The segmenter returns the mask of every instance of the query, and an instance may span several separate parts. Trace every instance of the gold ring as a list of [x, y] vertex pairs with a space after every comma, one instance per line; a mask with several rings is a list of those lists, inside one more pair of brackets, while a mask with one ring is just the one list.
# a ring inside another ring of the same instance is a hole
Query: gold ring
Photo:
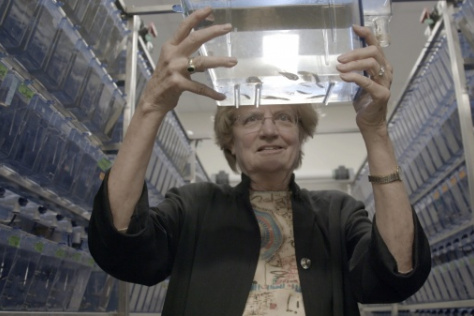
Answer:
[[186, 70], [187, 68], [188, 73], [192, 74], [193, 73], [196, 71], [196, 68], [193, 62], [193, 58], [189, 58], [188, 60], [188, 64]]

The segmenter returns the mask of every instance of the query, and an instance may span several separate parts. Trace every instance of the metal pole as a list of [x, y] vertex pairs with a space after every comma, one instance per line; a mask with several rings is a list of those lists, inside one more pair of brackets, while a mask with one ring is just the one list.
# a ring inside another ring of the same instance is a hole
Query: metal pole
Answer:
[[[472, 211], [474, 208], [474, 132], [470, 106], [469, 96], [466, 81], [463, 59], [460, 48], [460, 44], [456, 27], [452, 18], [454, 11], [452, 5], [448, 5], [446, 1], [442, 1], [443, 13], [443, 20], [446, 32], [449, 54], [450, 58], [457, 105], [463, 144], [469, 189], [469, 194]], [[474, 222], [474, 218], [471, 214], [471, 222]]]
[[127, 51], [127, 63], [126, 67], [125, 90], [127, 94], [127, 100], [126, 105], [124, 110], [123, 131], [123, 136], [125, 136], [127, 129], [129, 125], [134, 112], [135, 108], [137, 73], [138, 45], [138, 32], [140, 24], [139, 16], [134, 16], [128, 20], [128, 27], [132, 32], [128, 40]]
[[117, 316], [129, 316], [130, 314], [129, 301], [130, 294], [129, 293], [129, 283], [123, 281], [119, 281], [118, 286], [118, 305]]
[[[128, 27], [132, 32], [128, 39], [127, 52], [126, 79], [125, 77], [125, 90], [127, 94], [127, 102], [124, 110], [123, 131], [123, 137], [125, 137], [126, 132], [135, 110], [136, 104], [135, 105], [136, 95], [137, 71], [138, 47], [138, 33], [140, 25], [140, 20], [138, 16], [133, 16], [128, 19]], [[117, 312], [118, 316], [129, 316], [129, 285], [127, 282], [119, 281], [118, 286], [118, 293], [119, 299]]]

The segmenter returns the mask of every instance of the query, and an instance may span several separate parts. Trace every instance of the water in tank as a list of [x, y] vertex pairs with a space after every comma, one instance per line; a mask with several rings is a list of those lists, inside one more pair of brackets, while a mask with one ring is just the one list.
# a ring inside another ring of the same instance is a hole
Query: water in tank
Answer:
[[10, 155], [10, 165], [19, 173], [26, 176], [30, 175], [35, 162], [39, 157], [43, 149], [43, 146], [46, 135], [48, 123], [51, 115], [51, 108], [48, 106], [47, 101], [38, 94], [36, 94], [30, 102], [27, 108], [27, 112], [23, 120], [24, 127], [22, 128], [21, 132], [17, 137]]
[[112, 307], [112, 310], [116, 310], [117, 306], [117, 280], [106, 273], [95, 264], [91, 270], [91, 274], [82, 299], [80, 307], [80, 311], [93, 311], [102, 312], [110, 310], [108, 306]]
[[43, 247], [39, 237], [21, 232], [17, 232], [12, 234], [9, 238], [9, 244], [13, 247], [17, 247], [16, 253], [11, 259], [11, 266], [9, 272], [5, 277], [3, 288], [0, 297], [0, 310], [22, 310], [31, 281], [42, 251]]
[[[213, 14], [196, 29], [215, 24], [232, 23], [233, 31], [210, 41], [200, 47], [200, 54], [206, 56], [232, 56], [238, 59], [238, 64], [232, 68], [223, 68], [209, 69], [209, 75], [215, 89], [225, 94], [226, 99], [217, 103], [222, 106], [277, 104], [320, 103], [325, 104], [352, 101], [358, 89], [355, 84], [342, 82], [336, 69], [338, 55], [362, 46], [362, 42], [352, 31], [352, 24], [364, 24], [363, 2], [376, 13], [381, 10], [367, 0], [258, 0], [254, 1], [244, 0], [182, 0], [182, 7], [186, 16], [198, 9], [209, 6], [213, 7]], [[381, 1], [388, 4], [390, 9], [390, 0]]]
[[315, 0], [285, 1], [271, 1], [263, 0], [257, 1], [239, 0], [209, 1], [183, 0], [182, 4], [186, 15], [202, 7], [210, 6], [214, 8], [213, 14], [199, 28], [214, 24], [231, 23], [234, 31], [212, 40], [201, 46], [200, 51], [201, 55], [234, 56], [239, 60], [238, 64], [232, 68], [220, 68], [208, 70], [215, 88], [228, 97], [218, 105], [237, 105], [340, 102], [351, 100], [356, 91], [356, 87], [341, 81], [336, 70], [337, 55], [361, 46], [361, 42], [352, 31], [352, 24], [361, 22], [361, 14], [359, 1], [345, 0], [319, 1]]
[[30, 287], [27, 292], [24, 306], [26, 310], [46, 310], [46, 301], [50, 291], [59, 266], [61, 262], [56, 256], [56, 252], [58, 248], [58, 244], [43, 238], [41, 240], [43, 247], [43, 249], [32, 278]]
[[49, 185], [54, 177], [60, 161], [65, 153], [68, 137], [73, 127], [71, 123], [61, 114], [53, 109], [51, 109], [52, 111], [46, 133], [41, 152], [38, 155], [29, 178], [43, 186]]
[[25, 116], [27, 112], [27, 107], [35, 93], [31, 88], [30, 83], [13, 70], [9, 70], [5, 76], [0, 86], [0, 158], [4, 163], [7, 162], [10, 157], [11, 153], [15, 146], [18, 135], [20, 135], [25, 125]]
[[60, 263], [52, 283], [50, 292], [46, 301], [46, 308], [51, 311], [70, 311], [70, 303], [74, 293], [76, 285], [81, 285], [81, 291], [84, 286], [82, 283], [78, 284], [79, 280], [78, 279], [82, 272], [83, 268], [81, 264], [81, 258], [82, 254], [78, 251], [64, 244], [59, 244], [55, 254], [56, 258], [60, 260]]
[[10, 53], [14, 53], [20, 51], [23, 44], [27, 39], [32, 29], [32, 22], [37, 11], [40, 7], [43, 1], [19, 0], [14, 1], [8, 1], [1, 5], [2, 10], [0, 20], [0, 37], [2, 40], [2, 46]]
[[19, 229], [13, 229], [10, 227], [2, 225], [0, 231], [0, 293], [2, 293], [7, 284], [7, 280], [12, 270], [16, 257], [18, 251], [21, 238], [21, 234]]

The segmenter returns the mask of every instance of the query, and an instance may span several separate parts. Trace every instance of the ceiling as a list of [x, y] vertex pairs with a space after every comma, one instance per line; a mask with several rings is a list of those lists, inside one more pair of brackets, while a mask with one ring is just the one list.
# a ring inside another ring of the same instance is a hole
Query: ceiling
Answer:
[[[297, 179], [301, 186], [311, 189], [317, 189], [321, 187], [344, 188], [344, 182], [337, 182], [332, 179], [333, 171], [340, 166], [344, 166], [356, 174], [366, 158], [365, 148], [361, 137], [356, 127], [354, 111], [351, 105], [330, 105], [320, 108], [321, 118], [315, 136], [305, 144], [303, 150], [305, 154], [302, 167], [295, 172]], [[392, 18], [390, 24], [391, 45], [383, 50], [394, 68], [394, 74], [392, 86], [392, 95], [388, 105], [391, 112], [405, 86], [412, 69], [426, 41], [426, 26], [418, 22], [424, 8], [432, 9], [437, 1], [405, 1], [407, 2], [392, 2]], [[197, 143], [196, 152], [208, 175], [212, 177], [220, 171], [224, 171], [230, 175], [231, 183], [239, 180], [240, 176], [233, 173], [227, 165], [223, 155], [214, 142], [212, 130], [212, 120], [216, 107], [216, 103], [210, 99], [184, 92], [176, 109], [179, 118], [191, 138], [200, 139]], [[154, 22], [158, 33], [158, 37], [152, 40], [154, 47], [152, 54], [153, 58], [157, 60], [162, 43], [172, 35], [183, 17], [178, 12], [154, 15], [142, 15], [144, 23]], [[135, 6], [166, 5], [180, 3], [167, 0], [124, 0], [127, 7]], [[193, 79], [210, 84], [205, 74], [194, 74]]]

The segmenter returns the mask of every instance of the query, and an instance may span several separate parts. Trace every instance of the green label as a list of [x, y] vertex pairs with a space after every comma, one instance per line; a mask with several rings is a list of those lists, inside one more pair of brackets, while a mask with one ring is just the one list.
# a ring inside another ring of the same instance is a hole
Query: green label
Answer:
[[35, 93], [29, 88], [28, 87], [26, 84], [22, 83], [19, 87], [18, 89], [19, 93], [23, 95], [28, 101], [31, 100]]
[[112, 166], [112, 162], [108, 159], [104, 157], [98, 161], [98, 165], [101, 170], [103, 171], [107, 171]]
[[19, 247], [20, 241], [20, 236], [14, 235], [13, 235], [8, 238], [8, 244], [13, 247]]
[[73, 261], [79, 261], [81, 257], [81, 254], [79, 253], [74, 253], [72, 256]]
[[5, 78], [6, 75], [8, 71], [8, 68], [4, 65], [0, 63], [0, 78], [3, 78], [1, 79]]
[[56, 257], [60, 258], [64, 258], [66, 254], [65, 250], [61, 249], [57, 249], [55, 255]]
[[95, 261], [92, 259], [94, 258], [89, 258], [87, 261], [87, 265], [92, 267], [93, 265], [94, 267]]
[[39, 252], [42, 252], [44, 248], [44, 244], [41, 242], [39, 242], [34, 245], [34, 249]]

